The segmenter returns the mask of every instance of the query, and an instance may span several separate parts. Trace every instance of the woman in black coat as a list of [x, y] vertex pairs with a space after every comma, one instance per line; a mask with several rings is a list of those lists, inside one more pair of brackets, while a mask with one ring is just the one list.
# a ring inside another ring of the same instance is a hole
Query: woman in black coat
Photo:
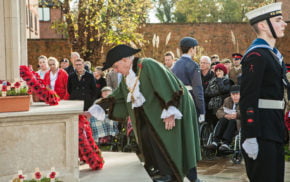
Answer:
[[205, 90], [205, 96], [207, 100], [209, 100], [207, 107], [207, 108], [209, 112], [208, 112], [206, 117], [209, 117], [205, 119], [207, 119], [211, 120], [214, 124], [215, 125], [218, 119], [216, 117], [216, 112], [218, 109], [223, 103], [224, 99], [230, 95], [229, 92], [232, 84], [231, 80], [226, 77], [227, 71], [226, 67], [222, 64], [217, 64], [219, 65], [216, 65], [214, 70], [215, 72], [215, 77], [214, 77], [210, 80], [208, 85], [206, 89]]

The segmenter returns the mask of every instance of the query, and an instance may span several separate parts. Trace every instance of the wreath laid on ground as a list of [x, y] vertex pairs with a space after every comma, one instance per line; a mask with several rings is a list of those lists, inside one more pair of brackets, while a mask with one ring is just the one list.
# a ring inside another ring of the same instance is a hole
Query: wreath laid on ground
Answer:
[[79, 115], [79, 159], [85, 161], [88, 165], [89, 163], [90, 168], [94, 170], [101, 169], [102, 169], [103, 165], [104, 165], [104, 161], [100, 150], [96, 144], [92, 135], [92, 132], [89, 121], [88, 121], [84, 115]]
[[20, 75], [25, 82], [26, 80], [26, 82], [28, 86], [31, 90], [34, 93], [42, 100], [46, 103], [50, 105], [57, 105], [60, 100], [59, 96], [57, 95], [55, 91], [50, 89], [46, 86], [44, 82], [37, 73], [31, 70], [30, 69], [28, 66], [22, 65], [20, 67]]

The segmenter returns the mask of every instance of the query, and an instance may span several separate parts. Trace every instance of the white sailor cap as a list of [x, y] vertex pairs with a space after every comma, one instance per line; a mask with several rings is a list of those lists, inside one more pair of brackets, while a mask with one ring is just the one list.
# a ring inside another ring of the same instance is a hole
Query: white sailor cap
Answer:
[[282, 3], [283, 2], [276, 2], [278, 3], [273, 3], [256, 9], [251, 11], [245, 14], [249, 20], [251, 25], [252, 25], [260, 21], [276, 16], [282, 15], [282, 9], [281, 11]]

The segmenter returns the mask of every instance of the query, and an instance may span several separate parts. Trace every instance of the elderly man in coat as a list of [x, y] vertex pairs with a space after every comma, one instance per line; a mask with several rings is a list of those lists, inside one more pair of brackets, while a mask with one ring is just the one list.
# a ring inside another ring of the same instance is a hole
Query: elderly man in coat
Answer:
[[141, 50], [135, 49], [125, 45], [118, 45], [108, 52], [104, 69], [111, 67], [124, 76], [119, 86], [108, 98], [104, 99], [89, 109], [87, 116], [93, 115], [99, 117], [103, 115], [103, 109], [109, 108], [109, 118], [115, 120], [124, 120], [130, 116], [139, 146], [144, 157], [145, 163], [152, 165], [160, 171], [160, 176], [153, 179], [156, 182], [165, 182], [174, 181], [183, 182], [183, 179], [186, 175], [190, 181], [194, 182], [198, 181], [196, 174], [192, 174], [192, 169], [196, 168], [197, 162], [201, 159], [199, 138], [198, 125], [194, 103], [189, 93], [182, 83], [167, 69], [160, 63], [150, 58], [136, 58], [132, 56]]

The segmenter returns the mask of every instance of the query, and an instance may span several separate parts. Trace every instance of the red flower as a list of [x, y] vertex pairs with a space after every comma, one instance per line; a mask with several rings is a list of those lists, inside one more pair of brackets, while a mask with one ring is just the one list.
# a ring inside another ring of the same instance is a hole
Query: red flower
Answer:
[[14, 84], [15, 88], [18, 88], [22, 85], [18, 82], [17, 82]]
[[142, 69], [142, 63], [140, 63], [139, 62], [138, 67]]
[[7, 81], [7, 86], [11, 86], [11, 83]]
[[5, 85], [2, 86], [2, 91], [7, 91], [7, 86]]
[[56, 172], [51, 172], [49, 176], [51, 179], [54, 179], [56, 175]]
[[4, 83], [3, 82], [3, 80], [0, 80], [0, 84]]
[[20, 175], [18, 175], [19, 180], [20, 179], [24, 179], [24, 177], [21, 173]]
[[32, 94], [32, 90], [29, 88], [27, 92], [30, 96]]
[[36, 179], [40, 179], [41, 177], [41, 173], [39, 172], [35, 172], [35, 174], [34, 174]]

